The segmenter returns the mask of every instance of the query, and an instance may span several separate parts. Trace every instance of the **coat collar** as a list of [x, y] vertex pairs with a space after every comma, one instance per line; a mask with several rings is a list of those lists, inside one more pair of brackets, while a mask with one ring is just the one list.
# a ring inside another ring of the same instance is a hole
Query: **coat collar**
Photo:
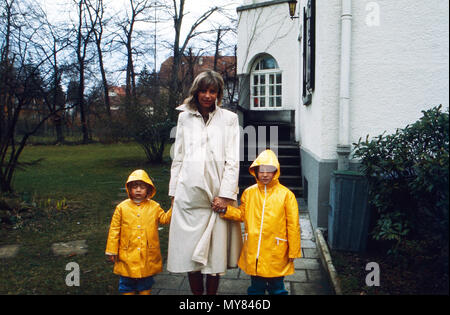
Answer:
[[[176, 110], [188, 112], [196, 116], [201, 116], [200, 112], [196, 109], [194, 109], [190, 106], [186, 104], [179, 105], [181, 106], [176, 107]], [[215, 108], [211, 113], [210, 111], [210, 115], [214, 115], [219, 109], [219, 106], [215, 106]]]

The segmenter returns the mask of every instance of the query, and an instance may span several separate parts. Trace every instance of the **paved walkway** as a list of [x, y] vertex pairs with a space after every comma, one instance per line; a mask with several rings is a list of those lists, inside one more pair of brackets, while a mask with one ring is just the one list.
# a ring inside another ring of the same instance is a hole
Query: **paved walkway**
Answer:
[[[295, 274], [285, 277], [285, 286], [291, 295], [324, 295], [333, 294], [327, 275], [322, 266], [314, 234], [311, 225], [308, 212], [304, 203], [303, 199], [298, 199], [300, 211], [300, 217], [302, 257], [294, 261], [295, 269]], [[163, 272], [155, 276], [156, 282], [153, 287], [152, 294], [157, 295], [192, 295], [186, 274], [177, 274], [169, 273], [164, 265]], [[221, 277], [218, 292], [219, 295], [246, 295], [248, 286], [250, 285], [250, 277], [238, 268], [227, 271], [226, 275]], [[84, 254], [88, 251], [85, 239], [76, 241], [63, 243], [56, 243], [51, 246], [56, 255], [67, 255], [71, 253]], [[19, 249], [20, 245], [7, 245], [5, 246], [0, 246], [0, 258], [11, 258], [15, 256]]]
[[[295, 267], [295, 274], [285, 277], [285, 286], [291, 295], [322, 295], [333, 294], [326, 274], [321, 263], [314, 235], [307, 210], [303, 200], [299, 198], [301, 235], [302, 257], [294, 261]], [[155, 276], [156, 283], [153, 285], [152, 294], [157, 295], [192, 295], [186, 274], [177, 274], [169, 273], [164, 266], [164, 272]], [[247, 295], [247, 289], [250, 284], [250, 277], [238, 268], [228, 270], [225, 276], [221, 277], [218, 292], [219, 295]]]

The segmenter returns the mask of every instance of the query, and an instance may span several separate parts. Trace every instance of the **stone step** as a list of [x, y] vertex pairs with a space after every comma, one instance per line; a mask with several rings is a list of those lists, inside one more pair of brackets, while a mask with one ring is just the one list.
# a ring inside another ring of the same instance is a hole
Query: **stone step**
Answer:
[[266, 149], [270, 149], [274, 151], [277, 155], [295, 155], [300, 156], [300, 152], [299, 147], [297, 143], [287, 142], [289, 143], [278, 143], [274, 144], [274, 147], [271, 147], [269, 141], [268, 143], [267, 141], [266, 146], [260, 147], [256, 144], [248, 144], [244, 145], [245, 148], [244, 153], [244, 157], [248, 157], [248, 152], [252, 153], [257, 156], [260, 153]]
[[[300, 156], [298, 155], [278, 155], [278, 159], [281, 166], [286, 165], [300, 165]], [[246, 165], [247, 167], [247, 168], [253, 163], [254, 159], [250, 159], [250, 160], [246, 157], [245, 156], [243, 161], [241, 161], [241, 166], [245, 168]]]
[[87, 249], [88, 247], [86, 243], [86, 240], [75, 240], [77, 241], [64, 242], [56, 243], [52, 244], [52, 250], [55, 255], [67, 256], [68, 255], [79, 255], [87, 253]]
[[[251, 134], [254, 132], [257, 140], [265, 134], [265, 140], [269, 143], [271, 136], [271, 132], [275, 132], [275, 135], [278, 140], [278, 142], [283, 141], [291, 141], [291, 126], [288, 124], [278, 124], [271, 122], [263, 123], [261, 122], [256, 123], [247, 123], [244, 128], [244, 130], [252, 130]], [[244, 141], [248, 140], [245, 136]], [[251, 127], [251, 129], [248, 128]], [[276, 127], [276, 129], [273, 128]]]
[[13, 245], [6, 245], [0, 246], [0, 259], [5, 258], [12, 258], [16, 256], [19, 250], [20, 246], [20, 245], [15, 244]]

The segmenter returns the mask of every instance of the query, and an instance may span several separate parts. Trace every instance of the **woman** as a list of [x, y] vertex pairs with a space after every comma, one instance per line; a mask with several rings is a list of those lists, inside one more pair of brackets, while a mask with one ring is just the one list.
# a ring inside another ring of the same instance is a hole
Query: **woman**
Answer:
[[176, 109], [181, 111], [178, 120], [169, 187], [169, 194], [172, 198], [173, 212], [169, 235], [167, 270], [174, 273], [187, 272], [192, 293], [197, 296], [203, 294], [203, 274], [207, 274], [206, 294], [216, 294], [219, 282], [219, 275], [225, 273], [227, 266], [236, 267], [241, 245], [240, 228], [219, 217], [211, 208], [223, 208], [236, 200], [238, 189], [239, 161], [239, 125], [237, 115], [220, 107], [223, 94], [224, 83], [222, 77], [214, 71], [204, 71], [196, 77], [189, 92], [189, 97]]

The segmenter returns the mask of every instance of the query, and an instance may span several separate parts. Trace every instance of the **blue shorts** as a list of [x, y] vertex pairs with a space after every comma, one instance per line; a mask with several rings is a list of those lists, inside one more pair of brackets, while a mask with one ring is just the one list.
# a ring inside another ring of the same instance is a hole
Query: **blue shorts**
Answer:
[[123, 276], [120, 276], [119, 283], [119, 292], [121, 293], [140, 292], [148, 290], [150, 290], [155, 282], [152, 276], [147, 277], [143, 278], [131, 278]]
[[270, 295], [288, 295], [288, 291], [285, 289], [284, 282], [284, 277], [267, 278], [256, 276], [251, 276], [251, 285], [247, 291], [249, 295], [265, 295], [266, 289]]

